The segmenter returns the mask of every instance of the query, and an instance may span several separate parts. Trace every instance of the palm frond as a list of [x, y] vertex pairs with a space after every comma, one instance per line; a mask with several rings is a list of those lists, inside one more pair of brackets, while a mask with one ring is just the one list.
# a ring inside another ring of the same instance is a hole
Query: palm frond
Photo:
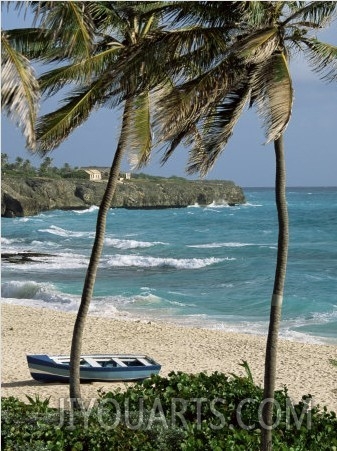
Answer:
[[249, 25], [255, 29], [264, 28], [269, 24], [273, 22], [272, 16], [276, 7], [275, 3], [259, 1], [250, 1], [246, 2], [242, 2], [242, 12], [246, 15], [242, 19], [243, 21], [247, 21]]
[[33, 69], [28, 59], [12, 47], [7, 38], [6, 32], [1, 32], [2, 78], [1, 89], [2, 107], [11, 118], [15, 120], [19, 127], [22, 128], [28, 148], [34, 149], [35, 145], [35, 136], [34, 129], [40, 95], [39, 86]]
[[238, 64], [235, 65], [233, 60], [230, 57], [201, 75], [181, 85], [176, 86], [162, 99], [161, 103], [158, 107], [155, 117], [159, 125], [160, 129], [159, 133], [163, 141], [173, 139], [185, 129], [190, 134], [191, 125], [198, 122], [201, 116], [206, 115], [209, 110], [223, 98], [232, 88], [241, 70]]
[[96, 1], [94, 2], [88, 2], [88, 9], [90, 13], [96, 28], [99, 33], [105, 33], [109, 30], [118, 30], [121, 36], [124, 36], [125, 30], [128, 27], [121, 13], [122, 5], [121, 1], [117, 6], [116, 2]]
[[252, 63], [257, 64], [266, 60], [273, 53], [279, 42], [278, 31], [277, 27], [272, 26], [261, 30], [254, 31], [244, 36], [233, 44], [230, 49], [231, 53], [236, 55], [238, 57], [244, 59], [246, 63]]
[[337, 46], [326, 43], [321, 42], [314, 38], [312, 39], [303, 39], [302, 41], [306, 45], [306, 49], [305, 53], [308, 59], [310, 65], [315, 72], [322, 74], [321, 79], [329, 81], [337, 81]]
[[146, 68], [142, 76], [137, 78], [136, 92], [141, 92], [147, 88], [151, 89], [155, 87], [168, 77], [174, 82], [181, 84], [188, 79], [198, 76], [203, 70], [207, 70], [221, 60], [221, 57], [226, 50], [223, 34], [220, 29], [211, 29], [208, 33], [204, 30], [197, 28], [182, 29], [181, 32], [162, 32], [152, 33], [138, 45], [125, 52], [124, 58], [119, 66], [119, 70], [124, 71], [125, 87], [128, 79], [134, 79], [134, 74], [140, 73], [142, 66]]
[[131, 126], [128, 134], [127, 145], [129, 152], [129, 159], [130, 163], [133, 168], [139, 168], [147, 164], [149, 160], [152, 143], [152, 135], [150, 119], [150, 101], [149, 92], [145, 92], [136, 97], [133, 103], [133, 107], [131, 112], [132, 116]]
[[[180, 133], [186, 128], [187, 124], [191, 124], [198, 121], [202, 109], [208, 104], [210, 99], [205, 92], [210, 93], [211, 84], [210, 77], [202, 77], [202, 79], [197, 80], [187, 83], [180, 87], [173, 88], [169, 94], [162, 99], [161, 105], [159, 105], [155, 115], [160, 131], [161, 141], [165, 141], [173, 139], [175, 135]], [[205, 90], [200, 89], [201, 84]], [[206, 83], [208, 83], [208, 90], [207, 88]], [[200, 96], [197, 95], [200, 91]]]
[[282, 22], [282, 27], [295, 20], [301, 20], [305, 22], [310, 22], [321, 28], [326, 26], [333, 20], [336, 15], [337, 10], [337, 6], [336, 2], [330, 1], [314, 1], [310, 2], [297, 2], [300, 4], [292, 9], [292, 14], [288, 17]]
[[34, 59], [40, 59], [44, 58], [46, 53], [50, 47], [50, 46], [55, 47], [55, 42], [50, 39], [50, 33], [46, 30], [35, 28], [21, 28], [19, 29], [13, 29], [5, 31], [7, 40], [13, 49], [20, 53], [31, 60]]
[[173, 27], [179, 27], [189, 25], [192, 23], [206, 27], [219, 27], [233, 29], [233, 26], [243, 20], [243, 11], [241, 3], [236, 1], [216, 2], [194, 1], [191, 8], [191, 2], [181, 1], [177, 1], [175, 2], [166, 2], [169, 3], [165, 9], [166, 17], [171, 23]]
[[[157, 140], [164, 154], [161, 158], [161, 164], [164, 165], [176, 149], [183, 141], [187, 142], [191, 135], [196, 135], [196, 123], [198, 122], [199, 114], [191, 117], [178, 105], [176, 111], [174, 107], [171, 112], [174, 123], [173, 125], [168, 119], [168, 115], [165, 119], [165, 114], [166, 108], [162, 109], [162, 100], [156, 104], [159, 106], [155, 110], [159, 112], [159, 116], [155, 117], [154, 125], [155, 135], [158, 137]], [[176, 121], [176, 115], [186, 114], [185, 121]], [[172, 97], [167, 93], [160, 97], [161, 99], [170, 98]], [[160, 116], [160, 111], [164, 112], [161, 118]]]
[[115, 43], [97, 54], [92, 55], [89, 60], [85, 59], [71, 64], [54, 69], [43, 74], [39, 79], [41, 90], [48, 96], [54, 94], [64, 87], [67, 83], [85, 83], [89, 79], [94, 79], [98, 76], [103, 74], [115, 61], [122, 47], [119, 43]]
[[276, 140], [285, 130], [291, 117], [293, 100], [293, 90], [288, 65], [284, 54], [280, 52], [275, 52], [265, 63], [258, 66], [252, 78], [252, 98], [258, 109], [259, 114], [262, 118], [266, 132], [267, 142]]
[[337, 11], [337, 6], [336, 2], [328, 1], [323, 1], [321, 2], [315, 1], [309, 3], [311, 4], [304, 8], [304, 13], [302, 14], [304, 21], [307, 21], [315, 23], [321, 28], [327, 26], [333, 19], [336, 15]]
[[93, 47], [94, 25], [89, 10], [89, 2], [75, 1], [61, 1], [33, 2], [33, 10], [35, 11], [36, 19], [40, 21], [39, 26], [52, 31], [55, 42], [62, 42], [63, 56], [64, 59], [71, 57], [74, 58], [84, 58], [89, 59]]
[[99, 1], [97, 2], [88, 2], [90, 13], [97, 29], [100, 33], [105, 33], [112, 30], [119, 30], [119, 33], [129, 44], [134, 43], [146, 35], [153, 26], [158, 27], [162, 15], [165, 2], [109, 2]]
[[197, 128], [195, 124], [191, 123], [186, 123], [184, 127], [179, 131], [168, 141], [164, 143], [161, 143], [161, 149], [164, 153], [160, 161], [163, 166], [172, 155], [179, 145], [182, 143], [186, 144], [188, 146], [189, 142], [194, 142], [192, 136], [195, 137], [197, 133]]
[[205, 118], [204, 129], [201, 133], [202, 139], [198, 139], [195, 143], [193, 148], [190, 153], [189, 162], [187, 172], [191, 174], [197, 172], [204, 177], [213, 166], [216, 160], [224, 149], [233, 133], [233, 130], [243, 110], [249, 99], [251, 90], [250, 83], [248, 78], [244, 78], [240, 83], [236, 83], [232, 91], [227, 94], [224, 99], [215, 106], [212, 113]]
[[238, 60], [230, 56], [212, 67], [201, 75], [181, 85], [174, 87], [167, 95], [163, 97], [155, 115], [156, 127], [156, 135], [160, 136], [161, 142], [165, 142], [168, 146], [161, 161], [165, 163], [179, 144], [183, 142], [188, 146], [193, 144], [195, 149], [191, 153], [191, 164], [187, 172], [202, 172], [204, 176], [210, 167], [205, 160], [205, 169], [200, 168], [201, 155], [204, 144], [198, 130], [203, 123], [205, 131], [210, 131], [214, 116], [214, 111], [226, 96], [230, 96], [242, 74], [244, 68]]
[[38, 120], [36, 129], [37, 141], [37, 146], [36, 151], [43, 155], [49, 151], [54, 149], [62, 143], [74, 129], [86, 121], [90, 114], [97, 104], [99, 97], [101, 82], [96, 80], [89, 88], [84, 88], [73, 92], [69, 97], [64, 100], [66, 104], [58, 110], [43, 116]]

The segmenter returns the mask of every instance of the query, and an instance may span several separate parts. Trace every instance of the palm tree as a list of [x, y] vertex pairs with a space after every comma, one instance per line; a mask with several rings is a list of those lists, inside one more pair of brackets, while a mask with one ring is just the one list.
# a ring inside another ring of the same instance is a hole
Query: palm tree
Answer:
[[[140, 43], [153, 35], [161, 16], [171, 2], [68, 2], [30, 2], [35, 14], [35, 23], [39, 22], [39, 27], [25, 30], [11, 30], [13, 45], [23, 50], [26, 55], [45, 64], [52, 63], [67, 63], [42, 75], [39, 79], [41, 91], [48, 97], [58, 92], [68, 84], [75, 84], [76, 88], [65, 98], [63, 107], [38, 119], [36, 130], [37, 136], [37, 144], [34, 150], [43, 156], [61, 144], [77, 126], [81, 125], [89, 116], [91, 112], [102, 105], [114, 107], [124, 101], [121, 130], [106, 189], [98, 213], [95, 238], [85, 280], [79, 309], [74, 327], [71, 351], [70, 397], [75, 399], [74, 407], [78, 406], [76, 400], [80, 398], [79, 366], [82, 337], [86, 318], [92, 296], [100, 257], [103, 248], [106, 219], [116, 187], [121, 161], [126, 149], [137, 152], [136, 156], [131, 154], [131, 160], [139, 164], [146, 164], [150, 155], [152, 140], [150, 121], [150, 106], [149, 89], [145, 86], [140, 92], [136, 92], [136, 88], [146, 77], [146, 65], [142, 63], [137, 71], [126, 70], [128, 58], [138, 51]], [[161, 83], [161, 93], [165, 92], [165, 83]], [[161, 82], [167, 79], [164, 71], [161, 77]], [[44, 42], [44, 48], [36, 44]]]
[[[336, 16], [337, 6], [336, 2], [238, 2], [241, 9], [241, 21], [230, 24], [228, 17], [219, 15], [219, 2], [192, 2], [198, 7], [181, 10], [179, 20], [195, 21], [196, 17], [214, 33], [214, 26], [227, 32], [223, 44], [213, 49], [213, 54], [202, 53], [204, 42], [195, 41], [195, 45], [184, 59], [189, 61], [187, 68], [183, 66], [171, 73], [175, 86], [168, 95], [163, 98], [156, 119], [166, 149], [163, 159], [164, 163], [181, 142], [191, 147], [188, 172], [204, 175], [209, 171], [225, 147], [245, 106], [255, 107], [262, 118], [268, 142], [274, 142], [276, 165], [275, 194], [279, 226], [277, 259], [270, 311], [270, 317], [265, 359], [264, 404], [261, 421], [261, 450], [272, 450], [273, 408], [277, 358], [277, 349], [288, 254], [288, 213], [287, 209], [284, 149], [284, 133], [291, 117], [293, 100], [293, 90], [288, 60], [299, 51], [307, 58], [314, 71], [319, 73], [326, 81], [337, 81], [337, 47], [319, 41], [313, 34], [326, 25]], [[164, 53], [163, 38], [152, 45], [152, 56]], [[200, 6], [207, 9], [207, 17], [200, 18]], [[190, 68], [194, 65], [196, 69], [192, 78]], [[169, 48], [169, 36], [164, 47]], [[178, 47], [176, 35], [174, 45]]]
[[70, 372], [70, 397], [74, 399], [74, 406], [78, 407], [81, 396], [79, 375], [82, 338], [86, 318], [92, 297], [100, 258], [103, 248], [107, 216], [116, 187], [119, 175], [121, 162], [126, 150], [137, 151], [137, 160], [144, 163], [148, 160], [152, 143], [150, 120], [150, 104], [149, 91], [145, 89], [136, 95], [127, 95], [137, 83], [137, 79], [147, 68], [143, 66], [138, 73], [129, 74], [126, 78], [119, 66], [156, 27], [161, 16], [162, 2], [68, 2], [38, 2], [33, 7], [43, 29], [47, 29], [50, 40], [57, 44], [48, 47], [43, 56], [45, 62], [68, 62], [42, 75], [39, 80], [42, 92], [48, 96], [56, 93], [66, 85], [72, 83], [76, 86], [66, 98], [61, 108], [40, 118], [37, 123], [37, 142], [36, 151], [43, 155], [55, 148], [68, 137], [74, 128], [82, 124], [97, 107], [104, 106], [115, 107], [124, 102], [120, 135], [111, 168], [105, 192], [98, 213], [95, 238], [84, 283], [80, 305], [74, 327], [71, 349]]

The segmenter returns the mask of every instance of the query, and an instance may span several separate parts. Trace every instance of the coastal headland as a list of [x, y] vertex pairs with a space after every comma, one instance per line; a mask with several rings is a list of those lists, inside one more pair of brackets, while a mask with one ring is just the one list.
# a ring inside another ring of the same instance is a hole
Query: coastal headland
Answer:
[[[113, 208], [145, 209], [166, 208], [180, 208], [195, 204], [204, 205], [215, 203], [233, 205], [245, 203], [245, 197], [242, 188], [230, 181], [212, 181], [190, 180], [170, 178], [159, 178], [154, 180], [148, 179], [132, 179], [119, 182], [111, 206]], [[16, 217], [31, 216], [41, 212], [57, 209], [84, 209], [94, 205], [100, 205], [107, 182], [103, 180], [97, 181], [89, 181], [77, 179], [54, 179], [38, 177], [30, 178], [18, 178], [4, 176], [2, 180], [2, 200], [1, 213], [2, 217]]]

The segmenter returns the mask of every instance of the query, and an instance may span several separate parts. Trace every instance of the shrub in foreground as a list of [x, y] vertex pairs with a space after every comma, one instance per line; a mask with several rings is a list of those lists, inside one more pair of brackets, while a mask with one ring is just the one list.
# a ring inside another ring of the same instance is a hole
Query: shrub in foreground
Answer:
[[[248, 377], [227, 376], [221, 373], [191, 375], [184, 373], [172, 373], [166, 378], [157, 375], [138, 383], [124, 391], [99, 392], [97, 399], [83, 400], [81, 409], [77, 411], [64, 407], [71, 407], [71, 400], [60, 400], [60, 409], [49, 408], [48, 400], [28, 398], [29, 405], [12, 397], [2, 399], [2, 450], [53, 450], [57, 451], [96, 450], [144, 451], [149, 450], [215, 451], [226, 450], [255, 450], [259, 448], [260, 431], [263, 426], [261, 411], [263, 404], [263, 390], [254, 384], [248, 370]], [[285, 389], [275, 393], [273, 437], [274, 449], [282, 451], [319, 450], [337, 450], [337, 419], [335, 413], [311, 405], [311, 395], [304, 397], [298, 405], [291, 402]]]

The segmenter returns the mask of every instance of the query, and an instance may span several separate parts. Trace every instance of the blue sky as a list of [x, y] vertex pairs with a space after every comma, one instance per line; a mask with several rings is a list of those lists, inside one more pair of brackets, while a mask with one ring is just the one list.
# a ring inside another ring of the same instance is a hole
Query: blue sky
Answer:
[[[291, 66], [295, 96], [292, 118], [285, 134], [285, 142], [288, 186], [337, 186], [337, 150], [336, 139], [337, 117], [337, 84], [322, 82], [317, 75], [309, 70], [306, 61], [299, 59], [292, 62]], [[245, 112], [234, 131], [234, 135], [223, 153], [207, 176], [208, 179], [221, 179], [232, 180], [242, 187], [274, 186], [275, 162], [273, 144], [264, 145], [265, 140], [260, 122], [254, 109]], [[101, 109], [93, 114], [86, 123], [74, 131], [65, 142], [49, 154], [56, 166], [68, 163], [72, 166], [110, 166], [113, 159], [120, 124], [118, 112], [108, 109]], [[1, 151], [8, 154], [10, 161], [14, 161], [16, 157], [28, 158], [36, 166], [40, 166], [41, 158], [33, 155], [25, 149], [25, 141], [19, 129], [2, 114], [1, 129]], [[141, 171], [155, 175], [169, 176], [173, 175], [186, 176], [185, 171], [188, 150], [181, 148], [175, 154], [164, 166], [159, 165], [160, 155], [154, 152], [150, 164]], [[32, 25], [14, 12], [8, 12], [3, 7], [2, 16], [2, 29], [8, 29]], [[317, 36], [322, 40], [337, 45], [337, 21]], [[129, 170], [128, 161], [124, 161], [122, 170]]]

